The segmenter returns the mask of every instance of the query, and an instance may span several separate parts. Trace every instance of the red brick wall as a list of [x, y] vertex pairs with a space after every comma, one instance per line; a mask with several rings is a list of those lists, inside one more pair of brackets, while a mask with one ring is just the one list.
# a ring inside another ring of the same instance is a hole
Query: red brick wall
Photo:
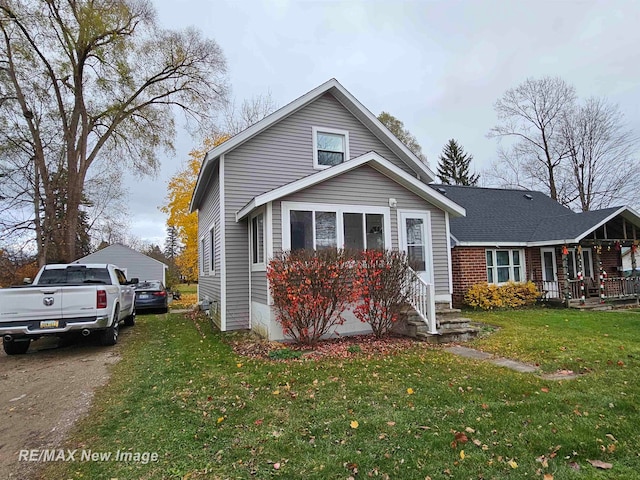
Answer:
[[[617, 267], [622, 264], [620, 252], [613, 247], [609, 250], [605, 247], [603, 247], [600, 256], [604, 270], [606, 271], [608, 277], [617, 277], [621, 275], [621, 272], [619, 272]], [[599, 274], [597, 270], [598, 266], [594, 256], [594, 263], [596, 263], [594, 272], [596, 279]]]
[[481, 247], [454, 247], [451, 252], [452, 260], [453, 292], [452, 304], [454, 308], [461, 308], [465, 293], [471, 286], [478, 283], [487, 282], [486, 259], [485, 248]]

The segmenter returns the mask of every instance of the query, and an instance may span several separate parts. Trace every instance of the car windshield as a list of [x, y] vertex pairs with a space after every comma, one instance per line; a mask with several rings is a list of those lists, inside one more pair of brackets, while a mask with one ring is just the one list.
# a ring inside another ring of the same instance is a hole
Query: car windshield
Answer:
[[146, 281], [148, 282], [142, 282], [137, 284], [135, 288], [137, 290], [162, 290], [163, 288], [161, 282], [150, 282]]
[[63, 269], [45, 269], [42, 273], [38, 281], [38, 285], [68, 285], [91, 284], [111, 284], [111, 279], [107, 268], [91, 268], [75, 266], [71, 266]]

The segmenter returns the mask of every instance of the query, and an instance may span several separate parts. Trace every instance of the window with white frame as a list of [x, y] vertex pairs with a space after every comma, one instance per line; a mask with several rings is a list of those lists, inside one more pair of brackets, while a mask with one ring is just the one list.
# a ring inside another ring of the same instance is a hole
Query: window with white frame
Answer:
[[250, 230], [251, 240], [251, 249], [252, 267], [256, 269], [265, 268], [265, 228], [264, 213], [259, 213], [251, 218], [251, 226]]
[[215, 238], [216, 232], [215, 224], [210, 227], [209, 233], [209, 248], [210, 246], [209, 253], [210, 257], [209, 261], [210, 271], [211, 275], [215, 275], [215, 271], [216, 243]]
[[283, 248], [294, 250], [302, 249], [319, 250], [330, 248], [339, 248], [363, 250], [368, 249], [381, 249], [390, 248], [390, 216], [389, 209], [384, 207], [371, 207], [315, 204], [289, 203], [283, 202]]
[[347, 131], [327, 128], [312, 127], [313, 137], [313, 158], [314, 168], [318, 169], [322, 169], [341, 164], [349, 158], [349, 136]]
[[524, 281], [524, 254], [523, 250], [517, 249], [509, 250], [505, 249], [503, 250], [498, 249], [494, 250], [486, 250], [487, 278], [488, 283], [493, 284], [498, 284], [505, 283], [509, 281], [518, 282]]
[[201, 275], [205, 275], [206, 273], [206, 238], [204, 235], [200, 240], [200, 271]]

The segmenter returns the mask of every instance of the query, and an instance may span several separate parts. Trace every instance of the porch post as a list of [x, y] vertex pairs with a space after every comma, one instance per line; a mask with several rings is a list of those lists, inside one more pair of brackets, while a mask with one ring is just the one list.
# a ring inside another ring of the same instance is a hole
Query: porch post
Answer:
[[599, 279], [600, 303], [603, 304], [605, 303], [605, 292], [604, 279], [607, 273], [604, 271], [601, 258], [602, 246], [598, 245], [595, 249], [596, 255], [596, 261], [598, 266], [599, 274]]
[[571, 298], [571, 294], [569, 286], [568, 265], [568, 249], [565, 244], [562, 248], [562, 263], [564, 278], [564, 297], [565, 303], [568, 308], [569, 305], [569, 301]]
[[636, 246], [635, 240], [631, 247], [631, 250], [630, 255], [632, 268], [631, 277], [636, 276], [636, 258], [635, 253], [637, 249], [637, 244]]
[[577, 270], [578, 268], [577, 276], [579, 281], [580, 295], [580, 304], [583, 305], [585, 304], [585, 288], [583, 270], [583, 266], [582, 249], [581, 245], [578, 245], [577, 250], [578, 255], [577, 256]]

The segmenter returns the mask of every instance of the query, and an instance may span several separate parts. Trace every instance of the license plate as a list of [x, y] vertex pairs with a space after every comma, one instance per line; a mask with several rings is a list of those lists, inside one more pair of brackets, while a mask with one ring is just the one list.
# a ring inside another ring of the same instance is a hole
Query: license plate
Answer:
[[146, 294], [143, 294], [139, 295], [139, 298], [142, 299], [146, 299], [150, 298], [150, 295]]
[[40, 324], [40, 328], [44, 329], [51, 328], [57, 328], [59, 324], [60, 323], [56, 320], [52, 320], [48, 321], [41, 321]]

